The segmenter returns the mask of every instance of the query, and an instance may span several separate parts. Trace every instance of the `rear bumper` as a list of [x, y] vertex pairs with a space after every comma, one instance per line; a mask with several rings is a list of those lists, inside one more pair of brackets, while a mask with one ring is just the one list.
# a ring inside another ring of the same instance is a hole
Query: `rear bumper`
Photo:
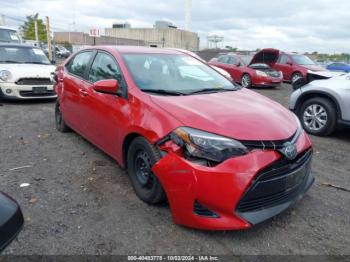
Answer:
[[[269, 206], [263, 207], [258, 210], [253, 210], [255, 214], [244, 212], [238, 208], [240, 204], [244, 200], [244, 196], [249, 192], [262, 171], [282, 159], [279, 152], [272, 150], [255, 150], [244, 156], [230, 159], [214, 167], [208, 167], [193, 163], [174, 153], [169, 153], [153, 166], [153, 172], [157, 176], [166, 192], [169, 202], [174, 222], [178, 224], [200, 229], [215, 230], [233, 230], [246, 229], [257, 223], [259, 223], [280, 213], [294, 203], [302, 194], [294, 195], [284, 201]], [[297, 145], [297, 149], [300, 155], [311, 147], [311, 142], [304, 132], [299, 139]], [[312, 183], [313, 179], [311, 172], [299, 175], [301, 176], [311, 178], [300, 192], [305, 193]], [[274, 193], [275, 189], [271, 189], [269, 182], [265, 188], [266, 194]], [[281, 191], [290, 189], [285, 186], [283, 186], [283, 181], [278, 185], [277, 190]], [[198, 203], [205, 208], [204, 212], [198, 213], [196, 209], [198, 207]], [[293, 176], [287, 172], [281, 175], [287, 177]], [[254, 220], [251, 215], [256, 215], [260, 218]], [[265, 195], [256, 196], [262, 199]]]
[[53, 85], [35, 85], [35, 87], [45, 87], [47, 88], [47, 92], [39, 93], [34, 93], [33, 90], [33, 86], [29, 85], [18, 85], [14, 83], [1, 83], [0, 86], [0, 94], [3, 98], [10, 99], [39, 99], [56, 98], [57, 94], [55, 93]]

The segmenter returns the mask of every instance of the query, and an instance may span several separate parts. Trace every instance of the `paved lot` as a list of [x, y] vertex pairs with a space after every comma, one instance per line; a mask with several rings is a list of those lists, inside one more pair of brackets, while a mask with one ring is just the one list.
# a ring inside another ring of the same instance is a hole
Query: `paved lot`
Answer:
[[[315, 149], [313, 168], [317, 177], [316, 183], [302, 201], [294, 208], [271, 220], [248, 231], [230, 232], [210, 232], [194, 230], [172, 224], [169, 208], [165, 206], [149, 206], [138, 200], [129, 184], [127, 174], [116, 165], [114, 161], [75, 133], [61, 134], [54, 129], [54, 101], [25, 103], [3, 102], [0, 108], [0, 190], [7, 192], [18, 200], [24, 212], [26, 224], [18, 239], [6, 250], [7, 254], [196, 254], [204, 253], [209, 254], [350, 254], [350, 193], [324, 185], [329, 183], [350, 189], [350, 130], [339, 131], [331, 138], [322, 138], [312, 137]], [[279, 89], [256, 90], [286, 105], [291, 88], [287, 85]], [[29, 187], [20, 188], [20, 183], [30, 183]], [[10, 169], [23, 166], [28, 167], [15, 170]]]

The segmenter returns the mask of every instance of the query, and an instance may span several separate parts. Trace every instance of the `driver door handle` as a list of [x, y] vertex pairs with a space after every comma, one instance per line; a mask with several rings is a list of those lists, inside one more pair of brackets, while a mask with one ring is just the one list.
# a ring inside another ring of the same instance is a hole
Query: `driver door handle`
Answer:
[[88, 97], [88, 92], [86, 90], [82, 89], [79, 90], [81, 95], [86, 97], [87, 95]]

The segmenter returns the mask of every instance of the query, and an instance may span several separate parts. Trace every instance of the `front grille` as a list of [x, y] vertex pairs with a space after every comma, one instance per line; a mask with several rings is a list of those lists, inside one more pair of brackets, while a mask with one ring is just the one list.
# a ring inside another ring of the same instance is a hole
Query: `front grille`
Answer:
[[251, 150], [254, 149], [273, 150], [277, 150], [282, 149], [284, 148], [286, 143], [289, 142], [293, 144], [296, 142], [299, 137], [301, 133], [301, 131], [299, 128], [293, 135], [292, 137], [283, 140], [267, 141], [255, 141], [241, 140], [240, 142], [249, 149]]
[[272, 70], [271, 71], [267, 71], [267, 74], [272, 77], [277, 78], [281, 77], [281, 76], [280, 72]]
[[19, 92], [21, 96], [26, 97], [34, 97], [51, 96], [55, 96], [56, 94], [54, 90], [48, 90], [48, 91], [41, 93], [35, 93], [32, 91], [21, 91]]
[[200, 216], [207, 217], [216, 218], [220, 217], [217, 214], [200, 204], [197, 200], [196, 202], [195, 200], [193, 208], [194, 213]]
[[16, 81], [17, 86], [18, 85], [51, 85], [53, 84], [50, 78], [22, 78]]
[[310, 149], [298, 156], [295, 160], [291, 161], [283, 158], [277, 161], [260, 172], [238, 204], [236, 209], [240, 213], [256, 211], [285, 203], [297, 197], [304, 188], [309, 174], [312, 156], [312, 150]]

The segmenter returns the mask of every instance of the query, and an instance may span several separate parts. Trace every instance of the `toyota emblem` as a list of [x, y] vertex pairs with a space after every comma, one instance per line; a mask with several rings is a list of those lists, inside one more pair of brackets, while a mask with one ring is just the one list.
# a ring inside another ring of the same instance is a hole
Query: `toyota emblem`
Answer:
[[297, 150], [296, 145], [289, 142], [287, 142], [286, 144], [285, 142], [283, 149], [281, 151], [282, 154], [290, 160], [294, 160], [296, 158], [297, 154]]

